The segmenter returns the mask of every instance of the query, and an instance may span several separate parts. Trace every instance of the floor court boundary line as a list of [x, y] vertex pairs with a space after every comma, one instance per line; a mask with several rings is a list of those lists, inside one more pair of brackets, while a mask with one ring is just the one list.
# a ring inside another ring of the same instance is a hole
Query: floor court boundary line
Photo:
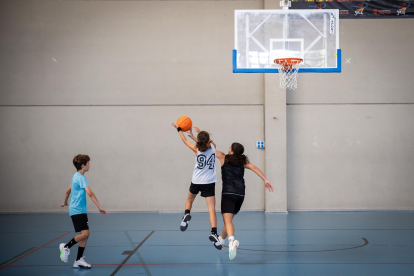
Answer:
[[[114, 276], [126, 263], [136, 252], [142, 245], [155, 231], [152, 231], [136, 248], [132, 251], [130, 253], [124, 260], [121, 264], [119, 264], [117, 268], [115, 270], [110, 276]], [[144, 264], [139, 264], [142, 265], [146, 265]]]
[[[356, 245], [351, 247], [335, 249], [314, 250], [292, 250], [288, 251], [274, 250], [268, 250], [262, 249], [264, 250], [254, 249], [249, 249], [240, 247], [238, 248], [239, 250], [257, 252], [281, 253], [311, 253], [328, 252], [341, 251], [355, 249], [363, 247], [369, 244], [369, 242], [366, 238], [362, 238], [364, 242], [364, 244], [360, 245]], [[176, 245], [148, 245], [151, 246], [178, 246]], [[263, 245], [254, 245], [257, 246], [265, 246]], [[223, 246], [227, 248], [229, 247], [227, 246]], [[199, 245], [194, 245], [197, 246], [201, 246]]]
[[[132, 239], [128, 233], [128, 231], [124, 231], [124, 232], [128, 239], [133, 249], [136, 243], [134, 243]], [[145, 262], [142, 257], [139, 253], [139, 252], [136, 251], [135, 254], [138, 258], [140, 262], [141, 263], [145, 265]], [[152, 276], [151, 272], [150, 272], [146, 266], [143, 266], [143, 267], [145, 271], [144, 275], [145, 273], [148, 276]]]
[[[237, 231], [414, 231], [414, 229], [241, 229]], [[114, 232], [124, 231], [133, 232], [148, 232], [152, 231], [163, 232], [182, 232], [179, 230], [167, 230], [163, 229], [157, 230], [141, 230], [135, 229], [137, 230], [115, 230], [99, 231], [101, 230], [95, 231], [90, 231], [93, 232], [99, 233]], [[56, 231], [39, 231], [31, 232], [26, 231], [22, 232], [0, 232], [0, 236], [2, 234], [14, 234], [33, 233], [58, 232]], [[209, 232], [204, 229], [205, 230], [185, 230], [190, 232], [195, 231], [202, 231]]]
[[[368, 240], [364, 238], [361, 238], [364, 240], [364, 244], [362, 245], [347, 248], [335, 249], [322, 250], [306, 251], [285, 251], [267, 250], [248, 249], [247, 249], [240, 247], [238, 248], [239, 250], [257, 252], [261, 252], [280, 253], [311, 253], [328, 252], [339, 251], [355, 249], [363, 247], [369, 244]], [[228, 246], [224, 246], [227, 248], [228, 248]]]
[[72, 232], [68, 232], [56, 238], [40, 247], [37, 248], [28, 253], [17, 259], [4, 266], [0, 267], [0, 271], [4, 269], [5, 268], [9, 267], [13, 264], [29, 255], [44, 247], [49, 244], [57, 240], [70, 233]]
[[[149, 265], [153, 266], [188, 265], [414, 265], [414, 263], [153, 263], [149, 264], [147, 263], [145, 264], [91, 264], [94, 266], [149, 266]], [[16, 265], [12, 266], [8, 266], [11, 268], [28, 267], [52, 267], [63, 266], [72, 267], [72, 265]]]
[[7, 260], [0, 264], [0, 268], [3, 264], [6, 264], [11, 261], [19, 257], [27, 252], [28, 252], [36, 248], [37, 247], [33, 247], [29, 249], [25, 251], [24, 251], [21, 253], [13, 257], [8, 260]]

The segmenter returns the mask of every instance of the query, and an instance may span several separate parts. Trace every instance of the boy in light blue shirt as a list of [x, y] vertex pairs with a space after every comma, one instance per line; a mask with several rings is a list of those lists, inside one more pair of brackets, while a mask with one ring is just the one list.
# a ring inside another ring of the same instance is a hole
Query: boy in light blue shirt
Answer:
[[71, 185], [66, 192], [64, 202], [61, 207], [68, 206], [67, 201], [70, 194], [70, 199], [69, 212], [76, 232], [82, 232], [76, 236], [67, 244], [61, 243], [59, 247], [60, 251], [60, 257], [63, 262], [67, 263], [70, 252], [70, 248], [77, 243], [79, 243], [78, 254], [73, 266], [77, 268], [91, 268], [91, 265], [84, 260], [83, 254], [89, 235], [89, 230], [87, 214], [87, 207], [86, 194], [88, 194], [91, 199], [97, 206], [102, 215], [106, 216], [107, 212], [103, 209], [95, 195], [90, 188], [84, 174], [90, 169], [90, 159], [88, 155], [79, 154], [73, 158], [73, 163], [77, 170], [72, 179]]
[[73, 177], [72, 180], [71, 184], [69, 212], [70, 216], [72, 216], [80, 214], [86, 214], [87, 212], [87, 208], [86, 193], [85, 188], [89, 186], [85, 176], [78, 172], [76, 172]]

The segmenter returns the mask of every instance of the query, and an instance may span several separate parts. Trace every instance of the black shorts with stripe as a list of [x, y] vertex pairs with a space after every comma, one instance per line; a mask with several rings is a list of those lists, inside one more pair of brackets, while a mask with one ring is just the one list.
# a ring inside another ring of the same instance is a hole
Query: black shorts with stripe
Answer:
[[222, 194], [221, 205], [221, 213], [228, 213], [237, 214], [240, 210], [244, 200], [244, 196], [233, 194]]

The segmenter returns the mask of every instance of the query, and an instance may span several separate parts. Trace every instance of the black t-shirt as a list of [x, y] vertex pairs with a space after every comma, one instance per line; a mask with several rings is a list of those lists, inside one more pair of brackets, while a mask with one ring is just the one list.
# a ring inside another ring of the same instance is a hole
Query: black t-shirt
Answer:
[[222, 194], [230, 194], [245, 195], [245, 191], [244, 170], [244, 166], [234, 166], [230, 164], [226, 161], [221, 168], [222, 179], [223, 185], [222, 190]]

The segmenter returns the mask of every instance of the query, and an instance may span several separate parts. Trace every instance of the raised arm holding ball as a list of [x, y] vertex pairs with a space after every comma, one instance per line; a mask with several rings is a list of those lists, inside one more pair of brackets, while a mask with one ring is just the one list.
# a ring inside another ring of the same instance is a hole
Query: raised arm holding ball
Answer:
[[190, 212], [194, 201], [198, 193], [201, 192], [201, 197], [205, 197], [210, 217], [211, 231], [209, 238], [217, 249], [222, 250], [221, 238], [217, 235], [217, 221], [215, 209], [215, 183], [217, 182], [217, 178], [215, 164], [216, 155], [215, 144], [210, 139], [209, 133], [205, 131], [201, 131], [195, 127], [195, 128], [198, 133], [196, 140], [196, 145], [187, 140], [182, 131], [191, 131], [192, 123], [190, 118], [183, 116], [177, 122], [177, 124], [172, 124], [177, 130], [182, 140], [194, 153], [196, 157], [195, 160], [196, 163], [193, 172], [192, 180], [185, 205], [185, 212], [180, 227], [180, 231], [185, 231], [191, 218]]

